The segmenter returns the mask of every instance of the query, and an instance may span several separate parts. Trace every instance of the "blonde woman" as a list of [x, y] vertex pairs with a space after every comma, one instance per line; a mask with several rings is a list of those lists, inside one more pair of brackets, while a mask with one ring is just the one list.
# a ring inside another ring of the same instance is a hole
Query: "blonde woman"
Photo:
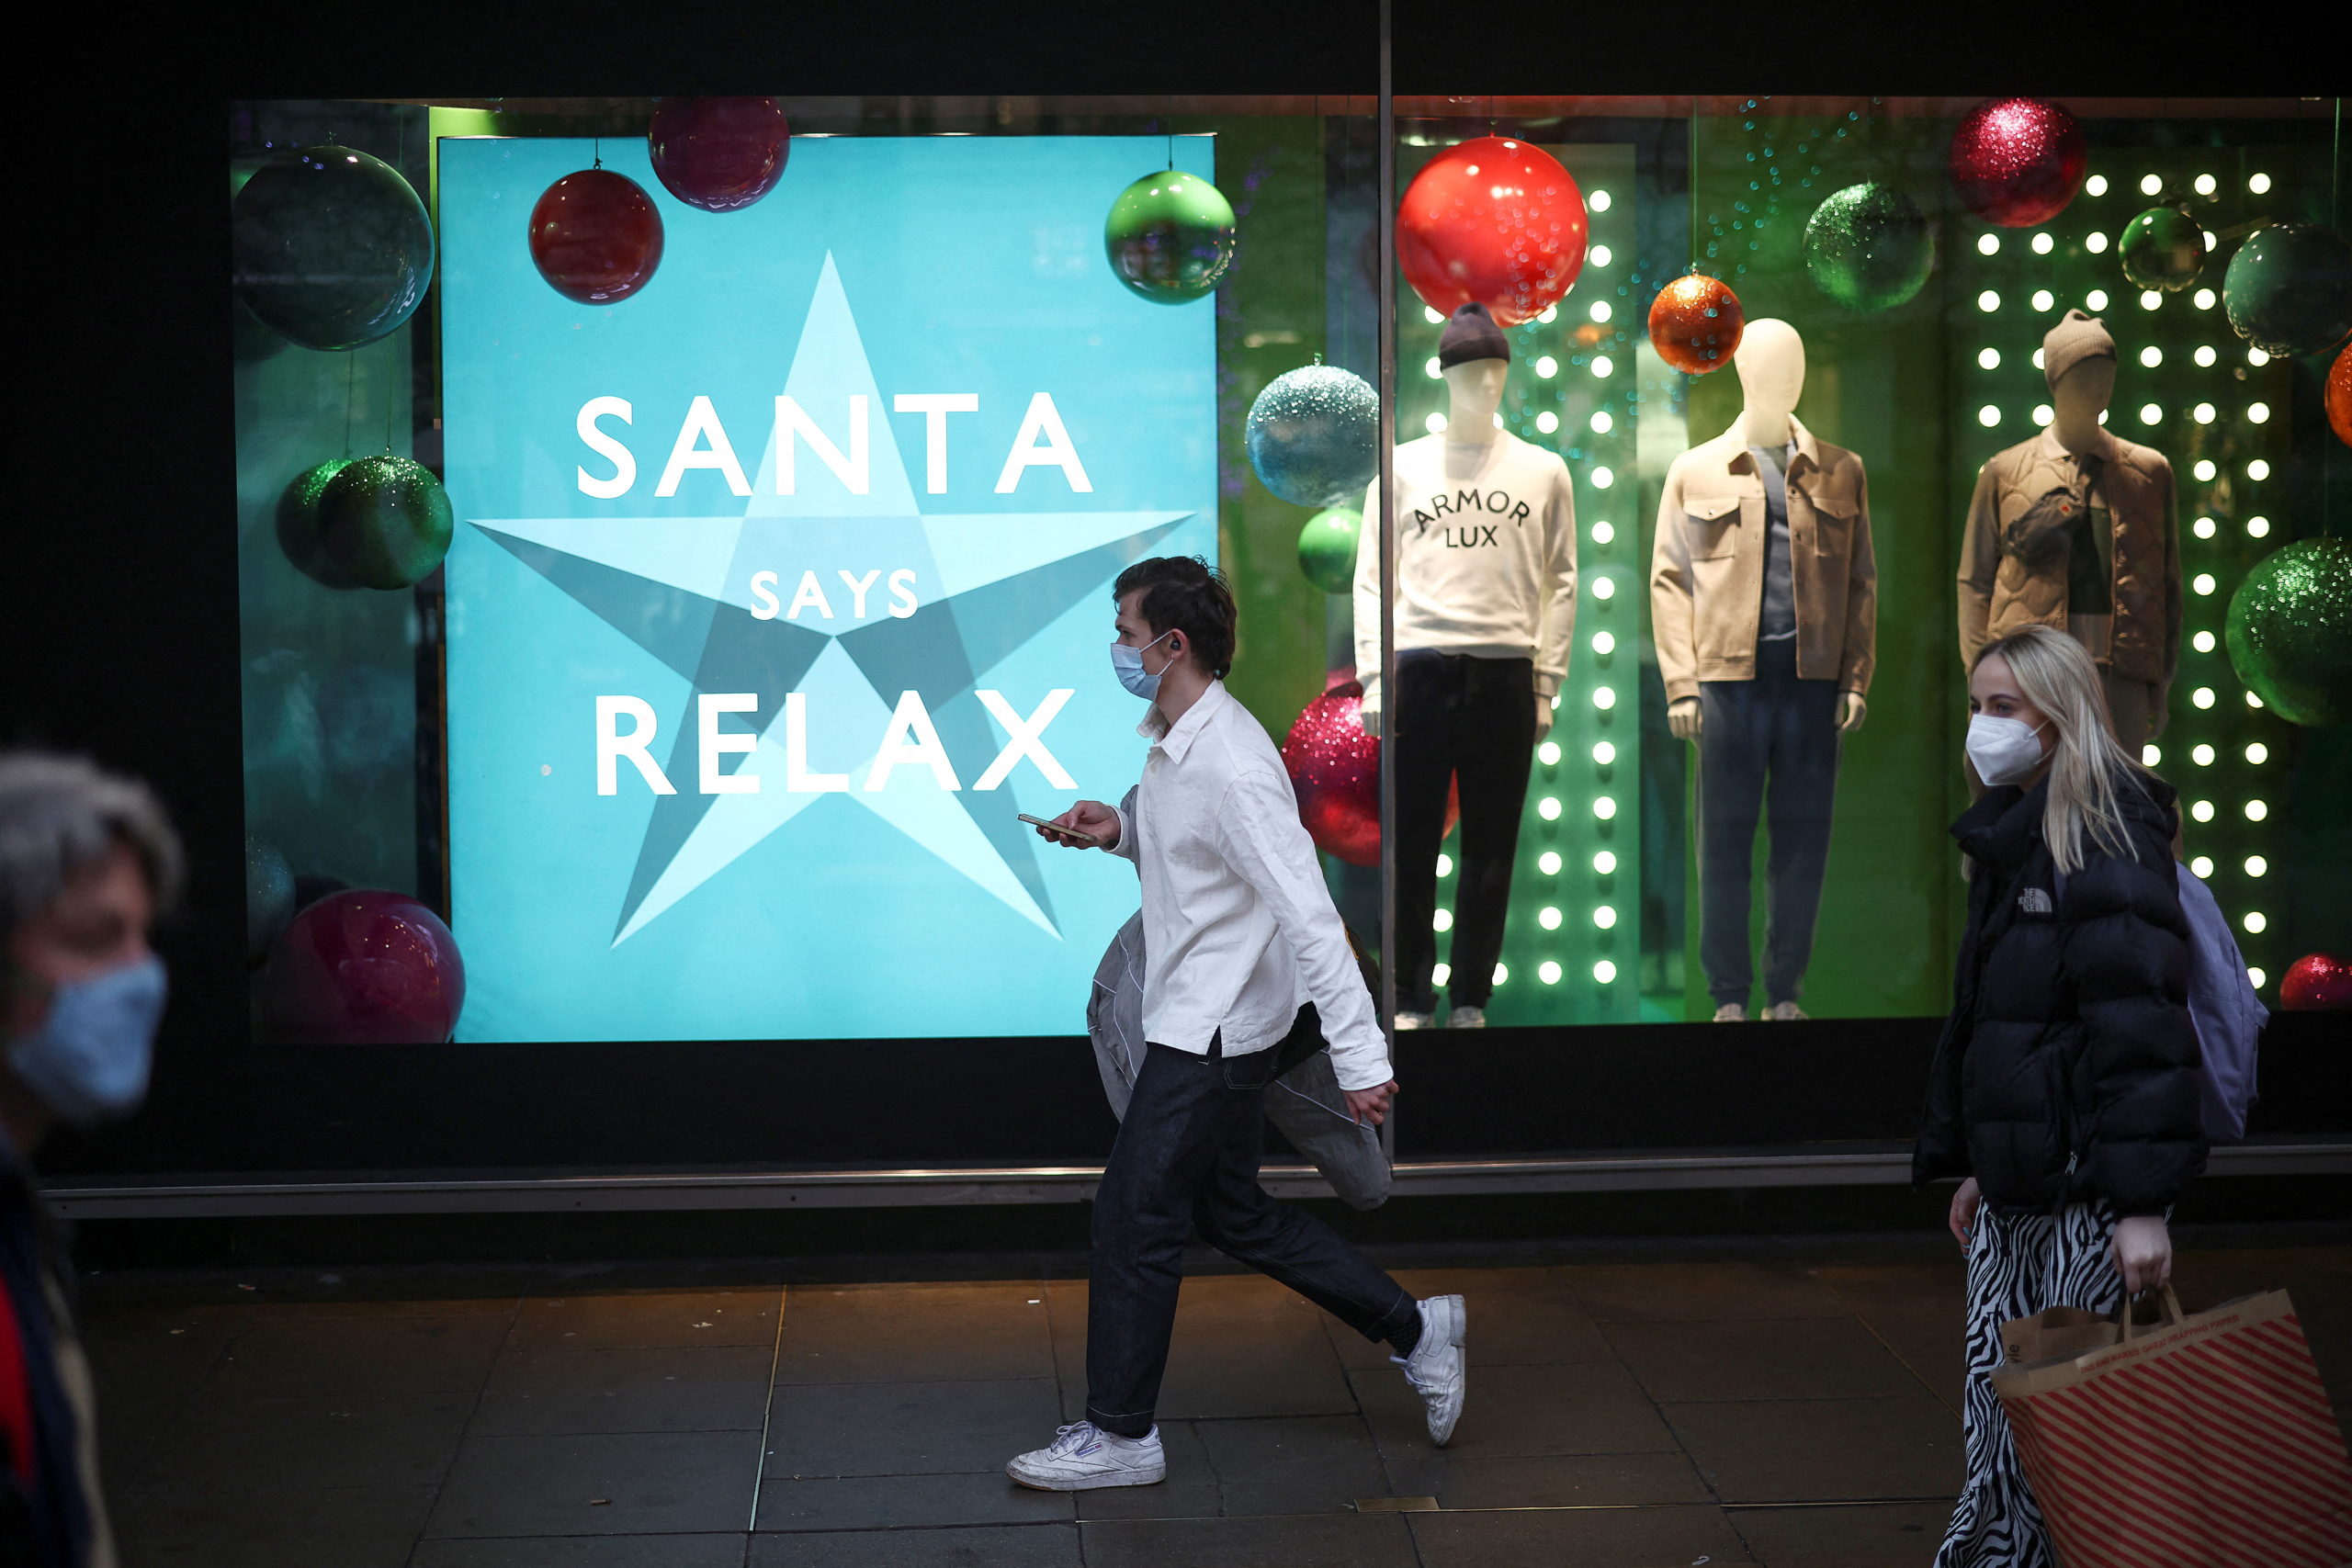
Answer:
[[2176, 892], [2174, 792], [2114, 739], [2097, 668], [2078, 642], [2037, 624], [1984, 646], [1972, 668], [1967, 755], [1986, 789], [1951, 829], [1969, 861], [1969, 900], [1950, 1015], [1935, 1056], [1914, 1179], [1962, 1179], [1949, 1221], [1968, 1259], [1965, 1483], [1937, 1560], [1937, 1568], [2046, 1568], [2055, 1561], [1988, 1378], [2001, 1359], [2001, 1324], [2061, 1304], [2103, 1312], [2168, 1280], [2172, 1258], [2165, 1216], [2205, 1158], [2195, 1077], [2199, 1048], [2185, 1002], [2188, 930]]

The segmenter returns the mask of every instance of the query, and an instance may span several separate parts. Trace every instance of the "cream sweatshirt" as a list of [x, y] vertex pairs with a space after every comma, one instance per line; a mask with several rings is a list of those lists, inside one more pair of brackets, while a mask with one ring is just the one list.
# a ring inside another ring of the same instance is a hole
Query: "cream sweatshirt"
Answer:
[[[1532, 658], [1535, 695], [1553, 696], [1566, 671], [1575, 615], [1577, 536], [1569, 475], [1560, 456], [1498, 430], [1490, 442], [1471, 446], [1435, 434], [1398, 446], [1393, 457], [1396, 500], [1396, 594], [1393, 625], [1397, 650], [1422, 649], [1491, 658]], [[1381, 707], [1380, 588], [1377, 481], [1365, 498], [1353, 596], [1357, 666], [1368, 707]]]

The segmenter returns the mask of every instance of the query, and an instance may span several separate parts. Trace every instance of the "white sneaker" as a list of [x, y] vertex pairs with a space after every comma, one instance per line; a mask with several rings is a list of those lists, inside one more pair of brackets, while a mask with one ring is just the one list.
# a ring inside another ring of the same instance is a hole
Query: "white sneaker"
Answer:
[[1013, 1482], [1037, 1490], [1074, 1491], [1161, 1483], [1166, 1475], [1164, 1450], [1156, 1427], [1142, 1438], [1125, 1438], [1102, 1431], [1087, 1420], [1059, 1427], [1051, 1447], [1021, 1454], [1009, 1463], [1005, 1472]]
[[1398, 1032], [1425, 1029], [1431, 1027], [1433, 1013], [1399, 1010], [1395, 1016], [1395, 1027]]
[[1449, 1015], [1448, 1027], [1461, 1029], [1474, 1029], [1487, 1027], [1483, 1008], [1476, 1006], [1459, 1006], [1452, 1009]]
[[1411, 1356], [1389, 1358], [1403, 1369], [1406, 1378], [1425, 1402], [1429, 1434], [1434, 1445], [1442, 1447], [1449, 1442], [1463, 1409], [1466, 1390], [1466, 1312], [1464, 1298], [1457, 1294], [1427, 1298], [1419, 1303], [1423, 1332]]
[[1770, 1003], [1763, 1014], [1764, 1020], [1777, 1021], [1804, 1021], [1810, 1016], [1804, 1012], [1794, 1000]]
[[1718, 1007], [1713, 1015], [1713, 1021], [1719, 1023], [1748, 1021], [1745, 1003], [1736, 1002], [1726, 1002]]

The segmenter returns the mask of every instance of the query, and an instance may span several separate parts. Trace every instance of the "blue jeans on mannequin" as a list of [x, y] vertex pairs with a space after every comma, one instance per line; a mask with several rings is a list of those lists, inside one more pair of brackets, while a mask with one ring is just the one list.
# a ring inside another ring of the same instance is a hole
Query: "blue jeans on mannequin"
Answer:
[[1753, 980], [1749, 931], [1752, 859], [1759, 815], [1769, 828], [1764, 982], [1766, 1004], [1797, 1000], [1811, 953], [1828, 850], [1840, 746], [1837, 682], [1797, 678], [1793, 638], [1759, 643], [1753, 681], [1701, 682], [1702, 726], [1698, 742], [1698, 831], [1701, 879], [1701, 963], [1711, 997], [1718, 1004], [1747, 1001]]
[[[1292, 1288], [1374, 1340], [1390, 1338], [1419, 1321], [1417, 1300], [1317, 1219], [1271, 1197], [1258, 1182], [1264, 1122], [1261, 1100], [1282, 1054], [1281, 1046], [1227, 1058], [1219, 1039], [1205, 1057], [1149, 1043], [1094, 1204], [1089, 1321], [1087, 1420], [1114, 1436], [1138, 1438], [1151, 1430], [1174, 1322], [1186, 1240], [1194, 1230], [1218, 1250]], [[1312, 1005], [1302, 1009], [1294, 1030], [1320, 1031]]]

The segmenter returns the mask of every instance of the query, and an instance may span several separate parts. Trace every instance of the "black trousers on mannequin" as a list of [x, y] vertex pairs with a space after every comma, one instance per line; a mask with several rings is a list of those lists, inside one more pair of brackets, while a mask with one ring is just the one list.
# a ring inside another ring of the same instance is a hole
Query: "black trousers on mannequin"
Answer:
[[1387, 718], [1388, 741], [1396, 747], [1397, 1007], [1404, 1011], [1434, 1011], [1436, 861], [1444, 834], [1449, 780], [1458, 780], [1462, 835], [1448, 990], [1453, 1006], [1486, 1006], [1503, 938], [1512, 866], [1534, 744], [1533, 675], [1531, 659], [1492, 659], [1408, 649], [1397, 655], [1396, 690]]
[[1749, 934], [1752, 858], [1760, 814], [1770, 827], [1764, 976], [1766, 1004], [1797, 1000], [1812, 947], [1828, 849], [1840, 745], [1836, 682], [1797, 678], [1793, 639], [1759, 643], [1753, 681], [1701, 682], [1702, 726], [1698, 742], [1698, 831], [1701, 879], [1701, 964], [1713, 1001], [1747, 1003], [1753, 980]]

